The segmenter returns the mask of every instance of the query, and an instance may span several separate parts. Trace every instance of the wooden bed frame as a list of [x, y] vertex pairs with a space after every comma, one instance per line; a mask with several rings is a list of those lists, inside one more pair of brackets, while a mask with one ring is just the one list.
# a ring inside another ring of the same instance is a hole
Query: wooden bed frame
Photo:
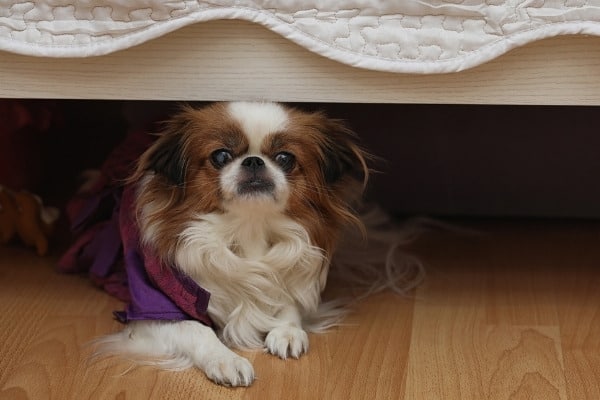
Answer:
[[0, 98], [134, 99], [173, 100], [264, 100], [302, 102], [473, 104], [600, 105], [600, 37], [571, 36], [548, 39], [522, 47], [483, 65], [463, 72], [437, 75], [413, 75], [376, 72], [350, 67], [319, 56], [258, 25], [242, 21], [214, 21], [190, 26], [133, 48], [105, 56], [75, 59], [36, 58], [2, 52], [0, 58]]

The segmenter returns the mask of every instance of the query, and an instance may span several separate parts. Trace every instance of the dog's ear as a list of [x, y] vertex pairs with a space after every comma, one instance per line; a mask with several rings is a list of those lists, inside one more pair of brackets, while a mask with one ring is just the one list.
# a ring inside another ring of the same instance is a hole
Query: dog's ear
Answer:
[[368, 178], [369, 170], [366, 160], [369, 156], [356, 143], [356, 135], [339, 120], [327, 119], [323, 125], [324, 133], [328, 139], [323, 144], [324, 162], [322, 166], [323, 174], [327, 183], [331, 184], [335, 183], [343, 177], [349, 175], [365, 184]]
[[186, 179], [186, 160], [184, 152], [183, 136], [179, 133], [167, 132], [156, 141], [146, 153], [142, 160], [141, 170], [149, 171], [153, 171], [154, 173], [163, 177], [171, 184], [175, 186], [184, 186]]

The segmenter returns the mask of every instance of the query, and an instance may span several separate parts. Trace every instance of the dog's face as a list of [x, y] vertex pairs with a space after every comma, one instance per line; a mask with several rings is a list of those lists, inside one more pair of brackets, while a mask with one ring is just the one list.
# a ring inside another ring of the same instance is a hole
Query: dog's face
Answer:
[[301, 179], [301, 166], [297, 162], [309, 162], [313, 155], [307, 154], [291, 140], [287, 140], [289, 120], [288, 113], [281, 107], [275, 104], [233, 103], [227, 107], [228, 114], [236, 128], [226, 136], [231, 143], [225, 143], [225, 136], [221, 147], [211, 151], [208, 169], [211, 173], [218, 173], [222, 207], [226, 210], [242, 210], [252, 207], [257, 213], [256, 206], [263, 211], [281, 210], [285, 208], [293, 185]]
[[140, 178], [150, 172], [151, 178], [144, 192], [148, 197], [140, 202], [161, 202], [160, 210], [175, 209], [177, 214], [161, 216], [176, 221], [193, 215], [214, 213], [263, 214], [283, 213], [303, 225], [316, 242], [323, 242], [322, 248], [329, 247], [323, 236], [336, 236], [328, 229], [337, 229], [339, 224], [352, 218], [346, 196], [351, 192], [362, 188], [352, 184], [366, 179], [367, 171], [364, 154], [354, 142], [355, 136], [339, 122], [330, 119], [319, 113], [308, 113], [271, 103], [240, 103], [219, 103], [199, 109], [186, 107], [169, 122], [165, 132], [141, 159], [136, 176]]

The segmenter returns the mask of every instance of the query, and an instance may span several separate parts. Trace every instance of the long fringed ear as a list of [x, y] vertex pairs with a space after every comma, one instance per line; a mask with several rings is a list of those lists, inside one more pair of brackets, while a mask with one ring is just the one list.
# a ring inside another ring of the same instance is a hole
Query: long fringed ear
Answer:
[[138, 167], [138, 173], [152, 171], [156, 174], [163, 177], [171, 184], [175, 186], [184, 186], [186, 179], [186, 161], [184, 151], [183, 139], [181, 134], [169, 132], [160, 137], [146, 152], [140, 160], [140, 164]]
[[[322, 153], [321, 168], [324, 180], [329, 187], [328, 196], [331, 196], [328, 203], [335, 218], [339, 223], [348, 223], [354, 226], [366, 237], [366, 232], [363, 224], [353, 209], [361, 204], [362, 196], [368, 181], [370, 170], [367, 163], [372, 157], [357, 144], [358, 140], [356, 134], [345, 125], [342, 121], [328, 118], [321, 114], [321, 119], [318, 125], [324, 140], [319, 143]], [[362, 188], [358, 187], [362, 182]]]
[[326, 182], [332, 184], [336, 182], [345, 176], [349, 175], [358, 180], [362, 180], [364, 186], [366, 186], [369, 174], [369, 169], [366, 161], [370, 156], [356, 144], [356, 135], [339, 120], [333, 120], [329, 119], [324, 125], [327, 138], [323, 148], [324, 160], [323, 171]]
[[183, 152], [183, 145], [181, 135], [170, 135], [160, 139], [153, 151], [150, 154], [148, 159], [150, 168], [156, 173], [164, 176], [172, 183], [178, 186], [184, 185], [186, 177], [186, 164]]

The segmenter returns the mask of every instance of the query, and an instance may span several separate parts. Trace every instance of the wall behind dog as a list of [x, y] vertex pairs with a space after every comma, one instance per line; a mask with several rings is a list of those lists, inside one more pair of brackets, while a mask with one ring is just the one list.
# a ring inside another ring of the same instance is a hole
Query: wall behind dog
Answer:
[[[600, 115], [600, 109], [592, 107], [558, 107], [423, 105], [325, 104], [297, 104], [301, 108], [325, 110], [330, 116], [343, 119], [358, 133], [365, 147], [384, 160], [374, 165], [381, 173], [374, 174], [370, 185], [369, 196], [392, 212], [401, 215], [426, 214], [436, 216], [535, 217], [600, 218], [600, 156], [600, 134], [595, 123]], [[110, 150], [131, 129], [163, 117], [173, 110], [174, 102], [53, 101], [48, 103], [61, 119], [42, 135], [23, 137], [18, 141], [4, 137], [2, 151], [10, 155], [9, 144], [19, 151], [18, 166], [0, 164], [0, 172], [9, 177], [15, 176], [16, 168], [27, 168], [29, 189], [40, 193], [54, 205], [71, 195], [78, 185], [78, 176], [83, 169], [99, 166]]]
[[600, 134], [597, 122], [600, 116], [600, 108], [590, 107], [477, 106], [445, 105], [376, 105], [331, 104], [322, 106], [333, 116], [345, 119], [360, 135], [364, 143], [372, 152], [386, 160], [376, 164], [381, 173], [374, 175], [370, 195], [391, 211], [400, 214], [421, 214], [446, 216], [600, 218]]

